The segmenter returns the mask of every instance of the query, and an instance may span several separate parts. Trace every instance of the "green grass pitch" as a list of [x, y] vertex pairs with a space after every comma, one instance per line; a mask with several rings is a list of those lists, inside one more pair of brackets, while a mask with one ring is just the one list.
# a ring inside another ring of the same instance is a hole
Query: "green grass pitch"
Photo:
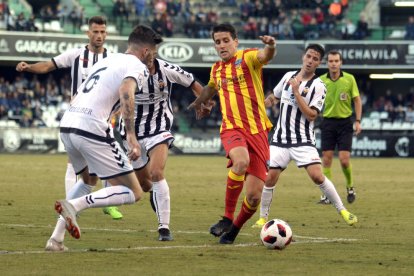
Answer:
[[234, 245], [219, 245], [217, 239], [208, 234], [209, 227], [218, 220], [223, 213], [226, 173], [226, 159], [222, 156], [169, 156], [166, 173], [171, 193], [171, 227], [174, 237], [173, 242], [158, 242], [157, 237], [157, 220], [150, 206], [147, 193], [141, 201], [134, 205], [120, 206], [125, 218], [119, 221], [112, 220], [99, 209], [90, 209], [83, 212], [78, 221], [82, 231], [81, 240], [75, 240], [66, 234], [65, 244], [72, 250], [64, 253], [44, 253], [44, 245], [52, 232], [56, 221], [56, 215], [53, 208], [54, 201], [64, 197], [64, 177], [67, 159], [65, 155], [3, 155], [0, 158], [0, 253], [1, 275], [224, 275], [373, 275], [414, 275], [414, 159], [352, 159], [357, 199], [352, 205], [346, 204], [344, 178], [336, 158], [333, 167], [333, 182], [349, 210], [358, 216], [359, 222], [354, 228], [345, 224], [333, 207], [315, 204], [321, 195], [319, 189], [313, 185], [303, 169], [296, 168], [293, 162], [283, 174], [276, 189], [270, 217], [283, 219], [291, 225], [295, 241], [283, 251], [270, 251], [260, 244], [259, 230], [250, 227], [258, 217], [257, 213], [244, 227]]

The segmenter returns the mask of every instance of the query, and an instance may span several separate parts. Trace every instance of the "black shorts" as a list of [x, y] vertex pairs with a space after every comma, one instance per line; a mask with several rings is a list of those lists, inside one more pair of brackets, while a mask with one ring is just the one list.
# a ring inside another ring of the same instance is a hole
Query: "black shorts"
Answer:
[[333, 150], [337, 147], [338, 151], [351, 151], [352, 147], [353, 131], [353, 123], [350, 117], [344, 119], [324, 118], [321, 126], [321, 145], [322, 151], [326, 151]]

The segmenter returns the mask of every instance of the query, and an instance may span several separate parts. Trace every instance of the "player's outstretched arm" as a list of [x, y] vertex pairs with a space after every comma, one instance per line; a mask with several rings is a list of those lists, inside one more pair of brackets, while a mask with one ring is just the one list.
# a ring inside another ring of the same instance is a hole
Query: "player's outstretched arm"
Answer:
[[48, 61], [40, 62], [33, 64], [29, 64], [25, 62], [21, 61], [23, 62], [18, 63], [16, 67], [16, 71], [20, 72], [24, 72], [24, 71], [32, 73], [40, 74], [44, 74], [54, 70], [56, 69], [56, 67], [52, 61]]
[[259, 37], [265, 45], [265, 47], [258, 52], [257, 57], [262, 64], [266, 64], [271, 60], [272, 60], [276, 53], [276, 40], [274, 37], [266, 35]]

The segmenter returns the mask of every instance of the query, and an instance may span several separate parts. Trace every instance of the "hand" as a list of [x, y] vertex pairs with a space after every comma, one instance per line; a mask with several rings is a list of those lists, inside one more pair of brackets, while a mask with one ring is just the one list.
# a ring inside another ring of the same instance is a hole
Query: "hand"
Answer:
[[127, 141], [129, 150], [127, 154], [129, 159], [133, 161], [137, 160], [141, 155], [141, 149], [140, 145], [135, 137], [133, 137], [127, 136]]
[[29, 68], [30, 65], [25, 62], [22, 62], [18, 63], [16, 67], [16, 71], [21, 72], [25, 71], [28, 67]]
[[292, 90], [294, 93], [299, 92], [299, 87], [301, 82], [296, 79], [298, 78], [294, 77], [293, 77], [289, 80], [289, 84], [292, 86]]
[[259, 37], [262, 41], [265, 44], [271, 46], [276, 46], [276, 39], [274, 37], [266, 35], [262, 36], [259, 36]]
[[357, 136], [361, 133], [362, 130], [360, 122], [355, 122], [355, 126], [354, 135]]
[[200, 108], [195, 110], [196, 112], [196, 119], [199, 120], [203, 118], [208, 116], [211, 112], [212, 109], [216, 104], [217, 103], [213, 100], [209, 100], [206, 104], [202, 103], [200, 107]]

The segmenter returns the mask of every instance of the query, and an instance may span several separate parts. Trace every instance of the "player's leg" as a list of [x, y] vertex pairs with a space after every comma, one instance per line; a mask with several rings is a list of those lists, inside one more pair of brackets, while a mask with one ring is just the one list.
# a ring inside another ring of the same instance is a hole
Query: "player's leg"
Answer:
[[252, 227], [255, 228], [260, 228], [267, 222], [272, 200], [274, 195], [274, 191], [280, 175], [282, 171], [286, 168], [290, 160], [289, 154], [289, 150], [286, 148], [282, 148], [272, 145], [270, 147], [270, 156], [269, 171], [263, 189], [261, 198], [260, 211], [260, 218], [255, 223]]
[[343, 218], [349, 225], [354, 225], [357, 221], [357, 217], [347, 211], [343, 204], [341, 199], [336, 190], [333, 184], [327, 177], [323, 175], [322, 170], [320, 164], [313, 164], [306, 166], [307, 173], [315, 184], [319, 185], [319, 187], [323, 194], [327, 197]]
[[215, 224], [210, 227], [210, 233], [214, 236], [219, 237], [224, 233], [230, 230], [234, 217], [234, 213], [236, 208], [239, 196], [243, 189], [247, 168], [250, 161], [248, 152], [246, 147], [242, 146], [238, 146], [231, 149], [229, 153], [230, 161], [231, 167], [228, 173], [227, 178], [225, 198], [225, 209], [223, 218]]
[[[110, 215], [113, 218], [111, 219], [118, 220], [123, 218], [123, 217], [122, 213], [119, 211], [118, 207], [114, 206], [108, 206], [110, 207], [105, 207], [102, 209], [104, 214]], [[106, 180], [102, 180], [101, 183], [103, 188], [109, 187], [111, 184]]]
[[236, 238], [240, 230], [246, 222], [253, 216], [260, 204], [261, 196], [267, 174], [267, 163], [270, 157], [269, 152], [269, 147], [267, 137], [267, 133], [260, 133], [254, 136], [246, 134], [246, 140], [248, 145], [250, 162], [247, 168], [245, 184], [246, 188], [246, 195], [242, 203], [241, 209], [232, 224], [229, 231], [223, 234], [220, 238], [220, 244], [232, 244]]
[[77, 181], [77, 176], [73, 167], [72, 163], [68, 159], [67, 166], [65, 176], [65, 186], [66, 196], [68, 193], [76, 183]]
[[348, 203], [354, 203], [356, 193], [355, 193], [353, 180], [352, 165], [350, 161], [351, 156], [353, 133], [353, 124], [350, 119], [345, 121], [342, 128], [339, 134], [338, 148], [339, 154], [339, 158], [342, 170], [346, 180], [347, 198]]
[[[321, 137], [322, 159], [323, 173], [328, 179], [332, 179], [332, 171], [331, 171], [333, 156], [334, 158], [334, 153], [337, 143], [337, 137], [338, 139], [337, 130], [337, 124], [335, 120], [331, 119], [324, 119], [321, 128]], [[318, 203], [323, 204], [330, 204], [329, 199], [322, 195]]]
[[66, 223], [66, 228], [74, 238], [80, 238], [80, 230], [76, 220], [76, 214], [84, 209], [111, 206], [116, 206], [124, 204], [131, 204], [140, 199], [142, 195], [142, 190], [126, 155], [120, 148], [119, 144], [114, 140], [105, 142], [72, 134], [68, 134], [73, 145], [76, 145], [76, 151], [85, 159], [91, 170], [103, 179], [110, 179], [110, 182], [113, 186], [105, 188], [81, 197], [69, 200], [61, 200], [56, 202], [55, 207], [56, 211], [64, 216]]
[[151, 177], [152, 183], [152, 194], [151, 192], [152, 203], [156, 213], [158, 222], [159, 241], [170, 241], [173, 239], [169, 228], [170, 222], [170, 193], [168, 184], [165, 178], [164, 172], [168, 155], [168, 143], [166, 142], [157, 145], [149, 151], [150, 162], [149, 163], [149, 169]]

